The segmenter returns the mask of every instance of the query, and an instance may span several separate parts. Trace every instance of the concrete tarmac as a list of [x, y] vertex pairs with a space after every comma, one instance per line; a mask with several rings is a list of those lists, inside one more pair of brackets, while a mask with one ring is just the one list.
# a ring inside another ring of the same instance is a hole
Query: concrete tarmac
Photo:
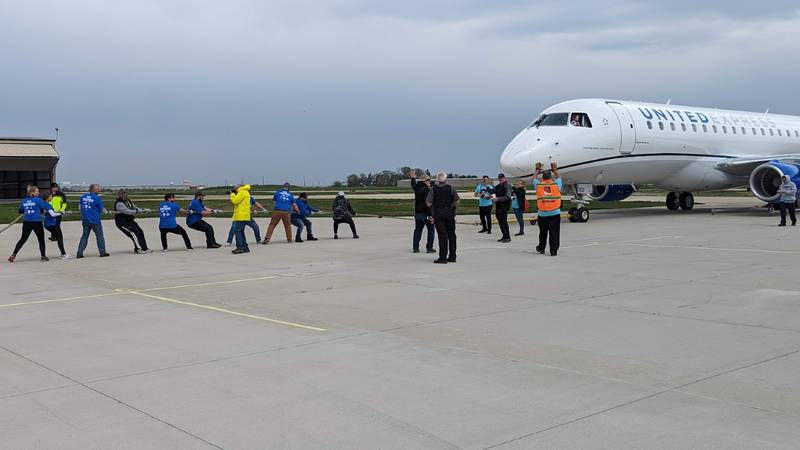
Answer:
[[[800, 298], [796, 263], [800, 254], [800, 227], [777, 228], [778, 217], [755, 211], [711, 215], [707, 209], [673, 213], [660, 209], [595, 212], [589, 224], [562, 223], [562, 247], [557, 258], [535, 253], [536, 229], [506, 245], [470, 226], [459, 226], [458, 264], [434, 265], [432, 255], [410, 253], [412, 221], [396, 219], [357, 219], [361, 240], [351, 240], [347, 229], [334, 241], [329, 219], [313, 220], [319, 242], [286, 245], [278, 229], [270, 246], [253, 245], [250, 255], [233, 256], [229, 249], [205, 250], [200, 232], [188, 231], [197, 249], [187, 253], [177, 236], [170, 235], [170, 253], [160, 253], [155, 219], [140, 221], [156, 254], [133, 255], [131, 243], [109, 222], [104, 222], [111, 258], [99, 259], [92, 239], [84, 260], [39, 262], [35, 241], [29, 241], [15, 264], [0, 264], [0, 447], [18, 449], [268, 448], [383, 449], [497, 448], [510, 449], [592, 448], [611, 449], [795, 449], [800, 441]], [[18, 225], [0, 236], [0, 253], [8, 255], [20, 232]], [[80, 224], [64, 223], [69, 251], [74, 254]], [[212, 219], [220, 240], [227, 234], [229, 221]], [[57, 255], [55, 244], [47, 242], [50, 257]]]

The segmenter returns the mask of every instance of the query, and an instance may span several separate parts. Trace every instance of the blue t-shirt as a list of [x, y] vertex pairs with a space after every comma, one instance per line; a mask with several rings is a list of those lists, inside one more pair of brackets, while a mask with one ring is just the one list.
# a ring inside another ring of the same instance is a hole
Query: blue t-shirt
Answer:
[[199, 199], [195, 199], [190, 202], [188, 210], [189, 212], [186, 218], [187, 225], [191, 225], [198, 222], [203, 219], [202, 213], [205, 209], [204, 205]]
[[[479, 184], [475, 189], [474, 193], [483, 194], [493, 194], [494, 190], [494, 186], [488, 185]], [[486, 199], [482, 195], [479, 199], [479, 206], [482, 207], [488, 206], [492, 206], [492, 202], [491, 197], [487, 198]]]
[[251, 196], [250, 198], [250, 202], [251, 206], [255, 205], [257, 202], [255, 198], [256, 197]]
[[105, 208], [103, 201], [98, 195], [88, 192], [81, 197], [79, 202], [83, 221], [90, 224], [101, 224], [101, 215]]
[[28, 222], [42, 222], [42, 212], [45, 208], [45, 203], [40, 197], [27, 197], [20, 202], [19, 209], [23, 210], [23, 221]]
[[285, 189], [281, 189], [275, 193], [273, 197], [274, 205], [275, 210], [280, 211], [289, 211], [292, 209], [292, 205], [296, 202], [294, 197], [289, 191]]
[[177, 227], [177, 220], [176, 222], [177, 215], [180, 210], [180, 206], [174, 202], [169, 202], [165, 201], [160, 204], [159, 211], [160, 222], [159, 223], [159, 228], [166, 229], [172, 229]]
[[[562, 214], [560, 209], [555, 210], [546, 212], [538, 212], [537, 215], [543, 217], [553, 216]], [[558, 178], [555, 180], [560, 192], [563, 188], [562, 179]], [[533, 187], [535, 191], [537, 188], [539, 183], [539, 179], [534, 179]]]
[[44, 226], [47, 227], [55, 226], [57, 223], [57, 217], [53, 217], [46, 211], [52, 211], [53, 209], [52, 205], [50, 203], [44, 202], [44, 207], [45, 211], [44, 216]]

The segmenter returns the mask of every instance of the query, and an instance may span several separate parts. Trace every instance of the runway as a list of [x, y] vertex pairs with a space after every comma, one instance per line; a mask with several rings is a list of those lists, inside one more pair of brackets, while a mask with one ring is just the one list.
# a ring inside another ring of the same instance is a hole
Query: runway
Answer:
[[[0, 265], [0, 426], [4, 448], [189, 448], [323, 448], [440, 449], [662, 448], [791, 449], [800, 441], [800, 295], [796, 263], [800, 254], [800, 227], [777, 228], [777, 218], [758, 211], [713, 215], [704, 206], [687, 213], [653, 209], [594, 212], [589, 224], [562, 223], [562, 247], [557, 258], [535, 253], [536, 228], [509, 244], [496, 243], [499, 234], [480, 235], [475, 227], [459, 225], [459, 263], [432, 265], [433, 255], [411, 254], [411, 221], [357, 217], [360, 239], [332, 239], [330, 219], [313, 220], [319, 242], [286, 245], [278, 229], [270, 246], [252, 245], [250, 255], [233, 256], [228, 249], [207, 250], [201, 234], [188, 229], [197, 250], [186, 252], [177, 236], [170, 236], [171, 252], [160, 253], [155, 219], [140, 220], [155, 254], [133, 255], [130, 242], [109, 221], [104, 223], [111, 258], [98, 259], [92, 238], [84, 260], [39, 262], [35, 241], [29, 241], [15, 264]], [[19, 234], [19, 225], [0, 235], [0, 253], [8, 255]], [[75, 254], [80, 224], [64, 223], [68, 250]], [[229, 220], [211, 219], [221, 242], [228, 233]], [[47, 242], [50, 257], [57, 255], [55, 243]]]

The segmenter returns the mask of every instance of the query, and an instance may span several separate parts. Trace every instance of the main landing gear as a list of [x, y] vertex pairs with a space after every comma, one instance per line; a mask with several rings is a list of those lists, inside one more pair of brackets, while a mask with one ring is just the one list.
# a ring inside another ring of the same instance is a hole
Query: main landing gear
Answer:
[[589, 201], [587, 198], [585, 189], [581, 189], [577, 186], [573, 186], [573, 191], [574, 195], [572, 201], [577, 206], [572, 208], [568, 211], [569, 221], [575, 223], [584, 223], [588, 222], [590, 215], [588, 208]]
[[679, 193], [675, 192], [669, 192], [666, 197], [666, 205], [669, 211], [674, 211], [679, 209], [688, 211], [693, 209], [694, 205], [694, 198], [692, 194], [688, 192], [683, 192]]

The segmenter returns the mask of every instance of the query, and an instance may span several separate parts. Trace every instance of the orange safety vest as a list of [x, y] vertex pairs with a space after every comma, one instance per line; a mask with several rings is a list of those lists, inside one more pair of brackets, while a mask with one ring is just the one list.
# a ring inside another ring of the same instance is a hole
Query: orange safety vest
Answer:
[[560, 190], [556, 182], [539, 182], [536, 189], [537, 203], [537, 209], [541, 212], [550, 212], [561, 208], [561, 195]]

